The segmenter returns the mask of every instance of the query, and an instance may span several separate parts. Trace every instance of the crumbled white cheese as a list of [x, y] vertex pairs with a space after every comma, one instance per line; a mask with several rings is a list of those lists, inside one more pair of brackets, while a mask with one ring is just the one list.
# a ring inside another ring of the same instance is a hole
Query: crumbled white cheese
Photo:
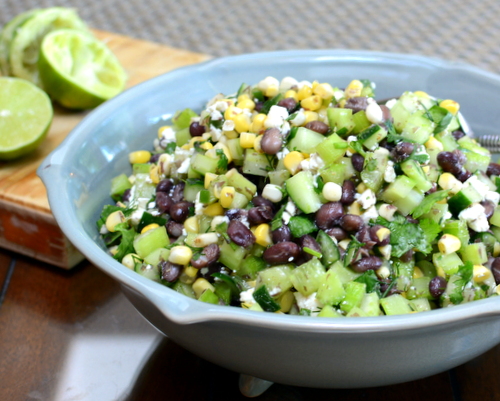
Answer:
[[257, 85], [258, 89], [262, 90], [264, 93], [268, 88], [273, 87], [279, 88], [280, 83], [275, 77], [269, 76], [261, 80]]
[[397, 210], [396, 206], [389, 204], [381, 204], [378, 210], [379, 215], [385, 219], [389, 221], [395, 220], [394, 219], [394, 215]]
[[387, 107], [390, 109], [392, 109], [393, 106], [397, 103], [397, 99], [395, 98], [393, 99], [391, 99], [386, 102], [385, 105]]
[[256, 302], [254, 298], [253, 299], [254, 288], [253, 288], [248, 289], [248, 290], [240, 292], [240, 302], [243, 303], [250, 305], [257, 303]]
[[180, 174], [187, 174], [190, 164], [190, 159], [188, 158], [186, 159], [185, 159], [177, 170], [177, 173]]
[[293, 119], [289, 120], [289, 124], [290, 123], [295, 126], [301, 126], [305, 124], [306, 120], [306, 116], [303, 110], [304, 109], [301, 109], [294, 113], [295, 115]]
[[288, 110], [284, 107], [273, 105], [270, 109], [264, 122], [264, 126], [267, 128], [280, 127], [283, 125], [286, 119], [289, 115]]
[[291, 217], [296, 215], [298, 211], [298, 209], [294, 202], [290, 200], [288, 200], [287, 205], [286, 203], [285, 209], [282, 215], [283, 223], [288, 224]]
[[394, 165], [393, 161], [388, 161], [388, 163], [386, 169], [384, 173], [384, 180], [385, 182], [390, 183], [394, 182], [396, 178], [396, 174], [394, 169]]
[[372, 206], [368, 208], [361, 216], [364, 222], [367, 223], [372, 219], [376, 219], [379, 215], [379, 214], [375, 206]]
[[161, 132], [161, 136], [160, 143], [166, 143], [175, 142], [176, 140], [176, 134], [172, 127], [170, 127], [163, 129]]
[[233, 131], [235, 127], [235, 125], [234, 121], [230, 120], [225, 120], [223, 124], [222, 129], [224, 131]]
[[375, 194], [371, 189], [367, 189], [361, 194], [356, 194], [355, 196], [356, 200], [360, 203], [363, 209], [369, 209], [370, 207], [375, 205], [377, 200]]
[[300, 166], [303, 171], [309, 171], [314, 174], [316, 174], [319, 170], [325, 166], [323, 159], [316, 153], [312, 153], [309, 158], [308, 158], [304, 160], [300, 163]]
[[203, 214], [204, 204], [200, 202], [200, 192], [199, 192], [196, 194], [194, 207], [195, 207], [195, 215], [201, 215]]
[[485, 194], [484, 199], [490, 201], [496, 205], [500, 202], [500, 195], [498, 192], [494, 191], [489, 191]]
[[132, 225], [137, 226], [140, 222], [144, 212], [145, 212], [145, 209], [143, 208], [139, 208], [135, 210], [134, 211], [130, 216], [130, 221]]
[[311, 313], [318, 312], [319, 312], [323, 305], [318, 301], [316, 297], [317, 293], [315, 292], [308, 296], [304, 296], [299, 292], [295, 292], [294, 295], [295, 298], [298, 306], [302, 309], [306, 309], [311, 311]]
[[290, 152], [286, 147], [281, 151], [276, 154], [277, 159], [280, 160], [284, 159], [284, 157]]
[[287, 76], [282, 79], [279, 86], [280, 92], [285, 92], [290, 89], [298, 86], [298, 82], [295, 78]]
[[337, 91], [334, 91], [333, 96], [336, 102], [340, 101], [345, 95], [344, 91], [339, 90], [335, 90]]
[[469, 227], [473, 230], [477, 232], [484, 232], [489, 230], [489, 224], [486, 216], [484, 207], [480, 203], [475, 203], [470, 206], [459, 213], [458, 218], [466, 221]]
[[486, 184], [479, 180], [477, 176], [473, 175], [465, 181], [463, 186], [464, 188], [469, 187], [469, 186], [474, 188], [482, 198], [484, 201], [484, 199], [486, 195], [490, 190], [490, 189], [487, 184]]

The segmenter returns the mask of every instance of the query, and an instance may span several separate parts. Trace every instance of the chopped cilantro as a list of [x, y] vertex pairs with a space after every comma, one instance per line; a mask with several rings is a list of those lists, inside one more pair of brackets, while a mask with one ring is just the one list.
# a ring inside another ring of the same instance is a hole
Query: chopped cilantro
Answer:
[[272, 98], [271, 98], [264, 102], [264, 103], [260, 111], [260, 113], [264, 114], [268, 114], [272, 106], [277, 105], [278, 102], [283, 99], [283, 94], [280, 93], [278, 94]]
[[227, 171], [228, 165], [228, 159], [223, 150], [221, 149], [217, 149], [216, 152], [216, 154], [219, 158], [219, 160], [217, 164], [217, 170], [219, 174], [223, 173], [223, 172]]
[[282, 216], [284, 212], [286, 207], [286, 203], [284, 203], [279, 210], [275, 215], [271, 223], [271, 230], [273, 231], [279, 228], [281, 228], [282, 224]]
[[365, 272], [360, 276], [353, 281], [366, 284], [366, 291], [367, 293], [376, 292], [380, 295], [380, 283], [377, 277], [375, 272], [373, 270], [369, 270]]
[[428, 110], [427, 110], [425, 114], [430, 120], [436, 124], [434, 131], [434, 135], [435, 134], [442, 132], [450, 123], [453, 117], [453, 116], [449, 111], [444, 108], [437, 105], [435, 105]]
[[115, 226], [115, 232], [121, 232], [121, 240], [118, 246], [117, 253], [112, 256], [117, 260], [121, 261], [125, 255], [129, 254], [134, 252], [133, 242], [136, 235], [137, 234], [134, 229], [129, 227], [127, 223], [121, 223]]
[[170, 142], [166, 145], [165, 152], [165, 153], [172, 154], [175, 152], [177, 146], [176, 142]]
[[137, 230], [139, 232], [141, 232], [143, 228], [150, 224], [154, 224], [155, 223], [161, 226], [164, 226], [167, 220], [164, 218], [160, 216], [155, 216], [147, 212], [144, 212], [138, 225]]
[[468, 261], [464, 265], [460, 266], [457, 275], [458, 277], [454, 279], [453, 284], [454, 284], [454, 288], [452, 292], [448, 294], [451, 302], [456, 305], [461, 303], [464, 299], [463, 295], [463, 291], [466, 285], [471, 279], [473, 275], [473, 266], [472, 262]]
[[413, 218], [417, 219], [424, 214], [428, 213], [436, 202], [446, 199], [449, 194], [449, 190], [444, 190], [440, 191], [437, 191], [426, 196], [423, 200], [415, 209], [412, 214]]

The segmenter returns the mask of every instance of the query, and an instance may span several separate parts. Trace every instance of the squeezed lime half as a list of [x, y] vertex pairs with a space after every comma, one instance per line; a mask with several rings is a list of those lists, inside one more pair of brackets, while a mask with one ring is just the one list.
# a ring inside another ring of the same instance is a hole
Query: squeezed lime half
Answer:
[[37, 148], [45, 137], [48, 131], [53, 118], [53, 110], [51, 101], [45, 92], [31, 82], [22, 79], [9, 77], [0, 77], [0, 160], [9, 160], [17, 158], [30, 152]]
[[104, 43], [91, 35], [84, 32], [68, 29], [61, 29], [47, 34], [41, 45], [38, 69], [43, 86], [49, 95], [56, 101], [67, 108], [76, 109], [86, 109], [95, 107], [118, 94], [124, 89], [126, 82], [126, 74], [118, 59]]
[[37, 65], [39, 54], [40, 44], [47, 33], [60, 29], [68, 28], [80, 30], [84, 31], [88, 31], [86, 24], [77, 14], [75, 10], [62, 7], [53, 7], [45, 9], [37, 10], [23, 19], [19, 19], [15, 26], [11, 27], [5, 35], [11, 37], [9, 45], [8, 56], [10, 75], [25, 79], [41, 86]]

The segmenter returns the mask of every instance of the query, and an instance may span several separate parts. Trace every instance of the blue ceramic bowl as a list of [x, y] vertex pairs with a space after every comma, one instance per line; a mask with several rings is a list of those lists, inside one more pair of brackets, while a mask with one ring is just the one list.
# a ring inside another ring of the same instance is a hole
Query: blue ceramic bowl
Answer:
[[500, 77], [469, 66], [416, 56], [359, 51], [319, 50], [314, 51], [292, 51], [245, 55], [218, 59], [176, 70], [136, 86], [102, 105], [87, 116], [55, 151], [50, 154], [39, 168], [38, 173], [47, 187], [51, 208], [58, 223], [71, 242], [94, 264], [121, 283], [124, 292], [140, 313], [161, 331], [182, 346], [201, 357], [232, 370], [271, 381], [300, 386], [343, 388], [378, 386], [413, 380], [438, 373], [463, 363], [488, 350], [500, 342], [500, 298], [492, 298], [463, 305], [413, 315], [342, 319], [293, 316], [254, 312], [238, 308], [212, 305], [193, 300], [133, 272], [109, 256], [99, 238], [95, 223], [103, 205], [109, 202], [110, 179], [122, 172], [130, 172], [128, 152], [150, 146], [157, 130], [177, 110], [189, 107], [198, 110], [217, 93], [232, 93], [242, 82], [255, 83], [269, 75], [277, 77], [292, 76], [300, 80], [319, 80], [343, 86], [355, 78], [373, 80], [377, 85], [377, 98], [400, 95], [404, 90], [423, 90], [437, 97], [456, 99], [477, 135], [495, 134], [500, 126], [500, 113], [496, 110], [500, 93]]

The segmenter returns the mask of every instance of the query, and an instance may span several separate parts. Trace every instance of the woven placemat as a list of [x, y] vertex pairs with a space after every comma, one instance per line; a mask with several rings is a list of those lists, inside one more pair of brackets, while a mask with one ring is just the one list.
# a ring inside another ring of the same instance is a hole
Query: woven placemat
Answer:
[[207, 1], [195, 0], [186, 1], [170, 0], [77, 0], [55, 1], [43, 0], [3, 0], [0, 21], [2, 25], [20, 12], [36, 7], [47, 7], [57, 5], [76, 8], [81, 16], [94, 28], [111, 31], [176, 47], [217, 56], [263, 51], [306, 48], [317, 49], [325, 48], [358, 49], [417, 54], [468, 63], [495, 73], [500, 73], [500, 48], [496, 39], [500, 34], [500, 2], [496, 0], [478, 0], [474, 1], [456, 0], [387, 0], [375, 1], [353, 0], [348, 1], [272, 0]]

